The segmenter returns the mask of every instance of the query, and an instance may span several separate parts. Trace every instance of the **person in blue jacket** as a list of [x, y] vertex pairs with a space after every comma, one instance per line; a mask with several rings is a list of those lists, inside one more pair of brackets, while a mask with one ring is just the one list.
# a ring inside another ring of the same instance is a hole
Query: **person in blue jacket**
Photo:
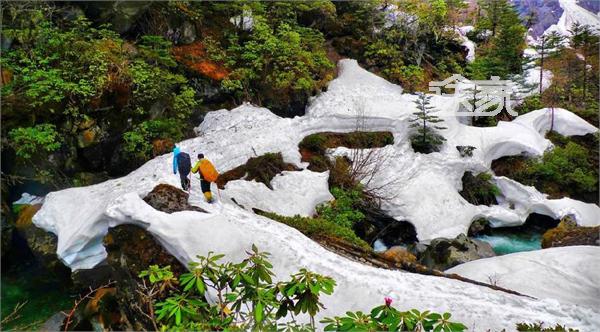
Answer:
[[188, 191], [190, 187], [190, 181], [189, 176], [191, 169], [191, 160], [189, 155], [185, 152], [181, 152], [179, 147], [175, 146], [173, 150], [173, 173], [176, 174], [179, 172], [181, 183], [182, 188], [184, 191]]

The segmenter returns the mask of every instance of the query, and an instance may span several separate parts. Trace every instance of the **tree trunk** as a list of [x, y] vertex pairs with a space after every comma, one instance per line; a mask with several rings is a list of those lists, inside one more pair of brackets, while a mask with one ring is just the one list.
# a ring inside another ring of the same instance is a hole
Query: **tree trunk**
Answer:
[[541, 98], [542, 91], [542, 88], [544, 63], [544, 44], [545, 42], [543, 38], [542, 40], [542, 47], [540, 55], [541, 56], [540, 73], [540, 74], [539, 93]]

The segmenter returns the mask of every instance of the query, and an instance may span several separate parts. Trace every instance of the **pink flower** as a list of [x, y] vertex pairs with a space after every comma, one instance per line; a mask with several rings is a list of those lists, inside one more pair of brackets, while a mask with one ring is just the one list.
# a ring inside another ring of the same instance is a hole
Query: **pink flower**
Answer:
[[391, 297], [386, 297], [384, 298], [385, 304], [385, 305], [389, 307], [392, 303], [393, 301]]

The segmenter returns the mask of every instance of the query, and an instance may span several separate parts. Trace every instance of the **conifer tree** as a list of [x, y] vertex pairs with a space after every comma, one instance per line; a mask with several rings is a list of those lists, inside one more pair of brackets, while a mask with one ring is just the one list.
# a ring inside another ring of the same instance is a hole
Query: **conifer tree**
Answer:
[[534, 47], [540, 56], [540, 65], [539, 88], [539, 93], [542, 94], [542, 86], [544, 66], [544, 60], [549, 56], [551, 56], [559, 52], [562, 48], [564, 37], [560, 34], [554, 31], [550, 33], [542, 35], [539, 40], [539, 43], [536, 45]]
[[416, 112], [413, 112], [413, 118], [409, 120], [411, 129], [412, 128], [418, 127], [417, 133], [411, 137], [411, 142], [414, 150], [418, 152], [429, 153], [439, 151], [439, 146], [446, 140], [444, 137], [437, 133], [437, 130], [442, 130], [447, 128], [435, 124], [442, 122], [444, 121], [434, 114], [435, 107], [431, 106], [431, 102], [432, 96], [428, 96], [420, 92], [415, 102], [418, 109]]

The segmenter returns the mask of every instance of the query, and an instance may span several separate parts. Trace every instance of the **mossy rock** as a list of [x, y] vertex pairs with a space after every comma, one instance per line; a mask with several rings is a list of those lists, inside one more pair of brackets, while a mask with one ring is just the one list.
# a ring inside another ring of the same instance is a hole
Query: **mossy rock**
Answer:
[[557, 227], [550, 229], [543, 234], [541, 244], [542, 248], [560, 247], [564, 246], [589, 245], [600, 246], [600, 226], [588, 227], [578, 226], [574, 220], [567, 216], [561, 220]]

